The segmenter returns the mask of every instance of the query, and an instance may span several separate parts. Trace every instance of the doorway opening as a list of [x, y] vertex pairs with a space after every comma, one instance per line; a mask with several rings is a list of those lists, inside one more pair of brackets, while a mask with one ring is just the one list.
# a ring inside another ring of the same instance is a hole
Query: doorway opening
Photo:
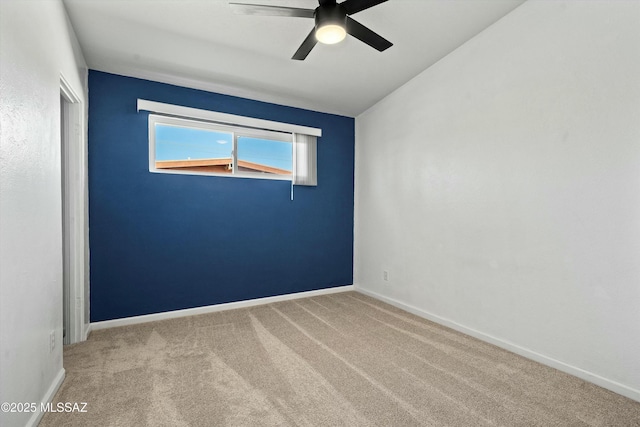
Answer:
[[88, 301], [88, 233], [87, 160], [85, 139], [83, 134], [84, 124], [83, 103], [62, 75], [60, 81], [60, 117], [61, 189], [62, 221], [61, 225], [62, 237], [62, 263], [63, 302], [62, 306], [63, 320], [63, 344], [71, 344], [85, 340], [89, 331]]

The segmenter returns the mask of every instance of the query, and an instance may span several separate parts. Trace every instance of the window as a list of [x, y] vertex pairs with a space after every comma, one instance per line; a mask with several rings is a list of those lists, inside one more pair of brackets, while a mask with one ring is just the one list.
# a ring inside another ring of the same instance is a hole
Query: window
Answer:
[[317, 186], [317, 138], [322, 136], [322, 129], [292, 124], [272, 121], [146, 100], [137, 99], [137, 110], [150, 113], [148, 117], [149, 129], [149, 168], [150, 172], [185, 174], [199, 174], [219, 176], [232, 176], [284, 180], [291, 180], [292, 186]]
[[157, 115], [151, 114], [149, 118], [149, 168], [151, 172], [168, 173], [195, 174], [288, 180], [293, 180], [293, 135], [290, 133], [218, 124], [202, 121]]

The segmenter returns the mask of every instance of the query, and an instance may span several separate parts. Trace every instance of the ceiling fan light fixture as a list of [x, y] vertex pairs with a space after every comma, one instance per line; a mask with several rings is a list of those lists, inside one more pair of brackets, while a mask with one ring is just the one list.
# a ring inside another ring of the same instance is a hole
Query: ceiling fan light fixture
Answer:
[[328, 24], [321, 27], [317, 28], [315, 33], [316, 39], [320, 42], [324, 44], [335, 44], [341, 42], [346, 36], [346, 32], [345, 28], [339, 25], [335, 24]]

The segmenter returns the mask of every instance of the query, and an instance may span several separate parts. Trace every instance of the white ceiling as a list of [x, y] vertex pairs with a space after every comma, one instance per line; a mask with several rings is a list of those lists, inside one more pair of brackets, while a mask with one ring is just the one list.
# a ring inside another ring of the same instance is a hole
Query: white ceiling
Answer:
[[[318, 44], [304, 62], [289, 59], [313, 27], [313, 19], [281, 17], [238, 15], [233, 13], [226, 0], [63, 0], [89, 68], [271, 102], [355, 117], [397, 88], [520, 5], [525, 0], [392, 0], [356, 14], [352, 17], [394, 43], [390, 49], [380, 53], [350, 36], [342, 43], [330, 46]], [[315, 9], [317, 0], [233, 0], [238, 2], [288, 6]]]

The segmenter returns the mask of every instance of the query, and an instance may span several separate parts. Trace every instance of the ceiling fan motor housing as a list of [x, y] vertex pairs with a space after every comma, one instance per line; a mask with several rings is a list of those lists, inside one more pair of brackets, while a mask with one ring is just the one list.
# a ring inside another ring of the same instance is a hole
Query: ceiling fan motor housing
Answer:
[[327, 25], [336, 25], [346, 29], [347, 16], [346, 12], [342, 6], [338, 4], [334, 4], [332, 5], [327, 5], [318, 7], [315, 11], [315, 28], [316, 30]]

